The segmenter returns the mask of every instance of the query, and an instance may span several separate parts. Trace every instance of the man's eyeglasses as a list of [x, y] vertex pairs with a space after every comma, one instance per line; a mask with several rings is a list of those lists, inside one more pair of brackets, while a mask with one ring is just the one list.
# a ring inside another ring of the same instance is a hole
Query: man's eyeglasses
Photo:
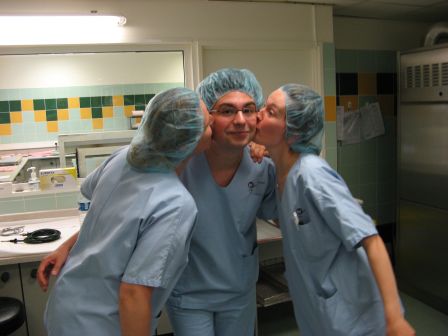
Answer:
[[219, 116], [227, 118], [234, 118], [237, 114], [237, 113], [241, 111], [243, 115], [246, 119], [253, 118], [255, 118], [257, 114], [257, 108], [255, 104], [253, 104], [247, 105], [241, 108], [231, 105], [224, 104], [213, 110], [210, 110], [211, 113], [216, 114]]

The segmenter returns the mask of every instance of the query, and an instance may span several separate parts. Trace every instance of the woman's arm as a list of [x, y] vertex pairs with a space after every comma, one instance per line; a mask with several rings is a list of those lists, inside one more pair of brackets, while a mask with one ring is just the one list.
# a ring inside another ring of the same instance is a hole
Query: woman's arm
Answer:
[[43, 258], [38, 268], [37, 275], [37, 279], [39, 284], [43, 291], [47, 291], [48, 287], [50, 275], [57, 276], [60, 270], [65, 263], [69, 253], [73, 246], [76, 242], [79, 234], [79, 232], [73, 235], [55, 250], [55, 251]]
[[146, 336], [150, 335], [151, 329], [151, 300], [153, 288], [141, 285], [138, 285], [122, 282], [120, 286], [119, 295], [120, 298], [119, 303], [119, 310], [122, 336]]
[[395, 335], [415, 335], [415, 332], [408, 322], [405, 320], [401, 311], [401, 307], [395, 278], [391, 264], [385, 247], [381, 237], [377, 235], [374, 235], [363, 239], [362, 244], [367, 254], [369, 261], [372, 270], [381, 295], [383, 300], [388, 336]]

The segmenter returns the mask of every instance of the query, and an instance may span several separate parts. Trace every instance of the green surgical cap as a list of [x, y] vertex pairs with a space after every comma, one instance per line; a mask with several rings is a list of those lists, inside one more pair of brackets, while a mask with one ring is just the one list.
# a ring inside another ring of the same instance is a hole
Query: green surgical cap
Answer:
[[323, 126], [323, 120], [324, 114], [322, 97], [310, 88], [304, 85], [296, 84], [286, 84], [279, 89], [285, 94], [286, 114], [286, 138], [290, 147], [294, 152], [307, 153], [313, 153], [319, 155], [322, 148]]
[[251, 71], [244, 69], [224, 68], [212, 73], [202, 80], [199, 84], [196, 91], [197, 91], [209, 110], [211, 110], [219, 99], [230, 92], [235, 91], [243, 92], [251, 97], [259, 110], [263, 104], [263, 96], [261, 87], [255, 76]]
[[201, 110], [199, 96], [193, 91], [186, 88], [169, 89], [158, 94], [148, 103], [141, 123], [136, 134], [132, 140], [127, 155], [127, 159], [130, 165], [138, 169], [150, 172], [166, 172], [173, 171], [180, 162], [186, 158], [192, 153], [201, 137], [204, 130], [203, 114]]

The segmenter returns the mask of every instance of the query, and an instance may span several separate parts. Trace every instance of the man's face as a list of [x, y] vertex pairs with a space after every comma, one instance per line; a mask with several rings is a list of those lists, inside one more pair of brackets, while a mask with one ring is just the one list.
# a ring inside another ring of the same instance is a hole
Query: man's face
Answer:
[[242, 148], [248, 144], [253, 138], [255, 133], [257, 121], [256, 105], [253, 99], [247, 94], [237, 91], [232, 91], [220, 98], [216, 103], [211, 110], [214, 116], [213, 131], [213, 139], [219, 146], [223, 146], [237, 148]]

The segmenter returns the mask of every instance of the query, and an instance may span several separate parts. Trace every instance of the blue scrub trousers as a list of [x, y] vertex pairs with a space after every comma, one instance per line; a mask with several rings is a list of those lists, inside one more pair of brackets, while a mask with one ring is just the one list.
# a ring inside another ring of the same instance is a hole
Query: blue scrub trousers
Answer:
[[256, 300], [252, 300], [242, 307], [231, 309], [216, 311], [196, 309], [184, 309], [167, 304], [168, 315], [175, 335], [178, 336], [253, 336], [255, 331], [256, 315]]

